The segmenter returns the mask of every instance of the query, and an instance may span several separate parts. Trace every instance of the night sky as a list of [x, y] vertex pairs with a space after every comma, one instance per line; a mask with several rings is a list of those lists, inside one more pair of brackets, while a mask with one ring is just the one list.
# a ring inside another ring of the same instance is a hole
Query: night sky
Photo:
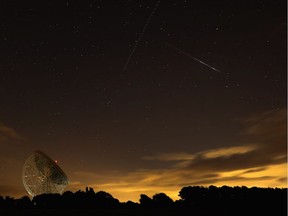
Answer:
[[131, 200], [138, 201], [142, 192], [150, 196], [162, 191], [175, 200], [181, 187], [192, 185], [206, 186], [215, 185], [273, 187], [287, 187], [286, 104], [287, 88], [286, 48], [287, 8], [285, 0], [245, 0], [241, 1], [219, 0], [185, 0], [157, 1], [137, 0], [60, 1], [56, 2], [1, 0], [0, 7], [0, 195], [19, 197], [28, 195], [22, 183], [22, 167], [27, 157], [35, 150], [41, 150], [58, 162], [69, 178], [70, 184], [66, 189], [72, 191], [83, 190], [87, 186], [110, 193], [121, 201]]

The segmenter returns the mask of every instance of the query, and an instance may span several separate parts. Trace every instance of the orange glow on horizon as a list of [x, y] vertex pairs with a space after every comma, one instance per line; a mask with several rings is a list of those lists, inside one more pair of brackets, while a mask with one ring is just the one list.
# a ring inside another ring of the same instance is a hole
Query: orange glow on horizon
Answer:
[[[122, 202], [130, 200], [135, 202], [139, 202], [140, 194], [145, 194], [151, 197], [157, 193], [163, 192], [174, 200], [181, 199], [178, 195], [182, 187], [195, 185], [207, 187], [211, 185], [219, 187], [225, 185], [233, 187], [236, 186], [256, 187], [287, 188], [287, 163], [277, 165], [272, 165], [258, 171], [252, 172], [248, 172], [248, 169], [219, 173], [219, 179], [214, 182], [210, 182], [206, 184], [184, 184], [186, 182], [193, 179], [185, 179], [179, 180], [178, 176], [182, 172], [167, 170], [160, 173], [138, 172], [131, 173], [120, 181], [112, 181], [100, 184], [91, 182], [89, 185], [85, 185], [80, 182], [73, 182], [68, 186], [67, 190], [77, 191], [78, 189], [84, 190], [86, 186], [93, 188], [95, 192], [102, 190], [107, 192]], [[181, 183], [184, 186], [179, 186]]]

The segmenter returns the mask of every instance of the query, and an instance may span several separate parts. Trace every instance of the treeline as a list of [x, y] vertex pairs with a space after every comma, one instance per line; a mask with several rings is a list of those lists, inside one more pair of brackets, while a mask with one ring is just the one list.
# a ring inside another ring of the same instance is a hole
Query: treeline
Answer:
[[250, 188], [244, 187], [230, 187], [226, 186], [220, 187], [211, 186], [207, 187], [193, 186], [181, 188], [179, 194], [180, 200], [174, 201], [164, 193], [158, 193], [151, 197], [144, 194], [140, 195], [139, 202], [121, 202], [108, 193], [103, 191], [96, 192], [91, 188], [87, 187], [85, 191], [78, 191], [74, 193], [68, 191], [61, 194], [44, 194], [36, 196], [31, 199], [26, 196], [19, 199], [15, 199], [10, 197], [0, 197], [0, 212], [6, 212], [10, 210], [28, 212], [38, 211], [43, 209], [70, 210], [96, 211], [97, 210], [113, 209], [115, 212], [120, 211], [131, 210], [136, 213], [151, 211], [160, 209], [165, 210], [165, 215], [176, 215], [181, 212], [192, 212], [196, 215], [253, 215], [257, 215], [261, 214], [266, 215], [287, 215], [287, 188], [283, 189], [277, 188], [260, 188], [254, 187]]

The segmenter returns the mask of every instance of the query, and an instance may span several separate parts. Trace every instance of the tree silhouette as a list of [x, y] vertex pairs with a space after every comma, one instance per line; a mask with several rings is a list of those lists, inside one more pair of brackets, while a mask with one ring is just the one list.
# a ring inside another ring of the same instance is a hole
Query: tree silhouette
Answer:
[[153, 202], [151, 198], [144, 194], [141, 194], [140, 196], [140, 200], [139, 200], [142, 207], [146, 208], [150, 208], [153, 207]]
[[111, 208], [118, 207], [119, 203], [120, 203], [118, 199], [115, 199], [112, 195], [108, 193], [103, 191], [100, 191], [95, 194], [95, 203], [98, 207], [107, 208]]
[[205, 187], [195, 186], [188, 186], [190, 187], [185, 187], [180, 190], [179, 195], [181, 199], [185, 201], [185, 204], [190, 205], [197, 205], [202, 202], [207, 198], [207, 189], [203, 188]]
[[173, 207], [173, 200], [168, 196], [164, 193], [158, 193], [153, 196], [153, 199], [152, 199], [155, 206], [158, 207], [162, 208]]
[[121, 203], [110, 194], [104, 191], [95, 192], [93, 188], [87, 187], [84, 192], [80, 190], [74, 193], [68, 191], [62, 194], [44, 194], [36, 196], [31, 200], [29, 197], [25, 196], [19, 199], [15, 199], [8, 196], [4, 197], [0, 196], [0, 215], [42, 215], [44, 209], [47, 215], [56, 215], [57, 211], [72, 215], [82, 215], [82, 213], [86, 215], [130, 215], [180, 215], [188, 212], [194, 215], [234, 215], [238, 216], [243, 215], [287, 215], [287, 188], [259, 188], [255, 187], [249, 188], [242, 186], [231, 187], [225, 186], [219, 187], [211, 186], [207, 187], [195, 186], [188, 186], [182, 188], [179, 192], [180, 199], [174, 202], [171, 198], [164, 193], [157, 193], [151, 198], [144, 194], [140, 194], [140, 204], [129, 201]]
[[33, 206], [31, 201], [29, 197], [28, 196], [24, 196], [20, 199], [16, 200], [17, 209], [18, 208], [23, 209], [32, 208], [32, 206]]

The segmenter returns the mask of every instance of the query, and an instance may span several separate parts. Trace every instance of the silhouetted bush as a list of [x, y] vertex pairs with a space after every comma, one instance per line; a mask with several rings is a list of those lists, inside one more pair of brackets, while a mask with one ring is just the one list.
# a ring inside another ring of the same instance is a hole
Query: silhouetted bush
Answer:
[[172, 199], [164, 193], [157, 193], [159, 194], [155, 194], [152, 199], [155, 207], [166, 208], [173, 207], [173, 203], [174, 203]]
[[95, 194], [95, 203], [98, 207], [105, 208], [113, 208], [118, 207], [120, 203], [118, 199], [115, 199], [112, 195], [108, 193], [103, 191], [100, 191]]
[[129, 201], [122, 203], [121, 202], [122, 208], [131, 209], [135, 209], [139, 208], [139, 203], [135, 203], [135, 202], [129, 200]]
[[144, 194], [141, 194], [140, 196], [140, 200], [139, 200], [142, 207], [146, 208], [150, 208], [153, 207], [153, 202], [151, 198]]
[[20, 199], [15, 200], [15, 205], [18, 207], [16, 208], [23, 209], [29, 209], [33, 207], [33, 205], [29, 197], [28, 196], [24, 196]]
[[40, 194], [42, 195], [38, 195], [33, 198], [32, 201], [36, 208], [60, 208], [62, 205], [62, 198], [60, 194]]

